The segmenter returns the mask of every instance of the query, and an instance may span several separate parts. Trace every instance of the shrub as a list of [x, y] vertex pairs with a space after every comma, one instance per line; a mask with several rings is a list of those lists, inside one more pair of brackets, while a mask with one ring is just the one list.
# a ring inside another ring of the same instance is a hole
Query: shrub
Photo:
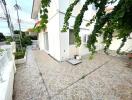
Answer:
[[14, 53], [15, 55], [15, 59], [19, 59], [24, 58], [25, 52], [26, 51], [21, 52], [23, 51], [16, 51], [18, 52]]
[[9, 43], [13, 41], [13, 40], [11, 36], [7, 36], [5, 37], [6, 39], [6, 44], [11, 44]]
[[24, 36], [21, 40], [23, 48], [24, 47], [25, 47], [32, 44], [31, 38], [28, 36]]
[[14, 33], [15, 34], [20, 34], [20, 31], [19, 30], [15, 30]]
[[5, 35], [4, 37], [3, 33], [0, 33], [0, 42], [2, 42], [6, 40]]

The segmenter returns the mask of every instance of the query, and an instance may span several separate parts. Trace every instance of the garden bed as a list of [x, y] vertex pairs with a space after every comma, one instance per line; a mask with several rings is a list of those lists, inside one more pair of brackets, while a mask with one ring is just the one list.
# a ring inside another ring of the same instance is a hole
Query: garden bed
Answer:
[[20, 52], [16, 52], [15, 55], [15, 64], [22, 64], [26, 63], [26, 51], [21, 52], [23, 51], [18, 51]]

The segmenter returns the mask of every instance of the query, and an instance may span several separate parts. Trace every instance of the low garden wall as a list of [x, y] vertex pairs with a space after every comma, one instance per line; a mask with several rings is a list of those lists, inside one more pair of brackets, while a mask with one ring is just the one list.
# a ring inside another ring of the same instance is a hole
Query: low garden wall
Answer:
[[12, 45], [3, 45], [5, 46], [0, 46], [0, 51], [1, 49], [0, 54], [0, 100], [12, 100], [13, 89], [14, 75], [16, 71], [15, 63], [14, 58], [13, 51], [16, 51], [14, 50]]

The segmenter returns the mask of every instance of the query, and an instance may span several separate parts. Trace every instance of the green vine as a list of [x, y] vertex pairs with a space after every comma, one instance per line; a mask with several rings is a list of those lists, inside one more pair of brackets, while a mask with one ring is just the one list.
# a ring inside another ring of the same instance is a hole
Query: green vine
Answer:
[[[125, 44], [129, 36], [132, 31], [132, 0], [120, 0], [118, 3], [111, 12], [107, 13], [106, 13], [105, 9], [107, 4], [112, 4], [116, 2], [118, 0], [85, 0], [85, 2], [75, 20], [74, 27], [74, 31], [73, 29], [75, 40], [76, 45], [79, 46], [81, 45], [81, 38], [79, 35], [80, 30], [80, 26], [83, 20], [84, 14], [88, 9], [88, 5], [94, 4], [96, 8], [97, 13], [96, 14], [87, 24], [86, 26], [88, 26], [92, 24], [93, 23], [95, 23], [94, 28], [88, 39], [87, 43], [87, 47], [92, 54], [92, 55], [96, 52], [96, 48], [95, 43], [98, 42], [96, 37], [103, 36], [104, 51], [107, 53], [109, 52], [107, 52], [112, 41], [113, 37], [114, 30], [118, 31], [117, 36], [116, 34], [117, 39], [121, 39], [122, 41], [122, 42], [118, 50], [117, 49], [117, 53], [119, 53], [121, 49]], [[40, 12], [41, 16], [40, 15], [41, 20], [40, 21], [40, 25], [36, 27], [35, 28], [36, 31], [39, 32], [43, 29], [46, 29], [46, 26], [48, 22], [48, 8], [51, 1], [52, 0], [41, 0], [41, 8]], [[68, 30], [69, 26], [69, 20], [72, 15], [72, 12], [74, 8], [79, 2], [81, 0], [74, 0], [74, 1], [67, 9], [64, 19], [64, 23], [63, 25], [62, 32], [66, 32]]]
[[74, 31], [72, 32], [74, 32], [75, 42], [77, 46], [80, 46], [81, 44], [81, 37], [79, 35], [80, 30], [80, 26], [82, 22], [85, 11], [89, 10], [88, 9], [88, 5], [90, 4], [90, 0], [87, 0], [83, 6], [80, 12], [76, 18], [75, 21], [74, 27]]
[[105, 24], [107, 20], [108, 16], [107, 18], [108, 14], [107, 16], [103, 16], [105, 15], [105, 11], [103, 10], [105, 10], [105, 6], [107, 2], [106, 0], [101, 0], [99, 5], [98, 6], [99, 9], [96, 14], [96, 22], [94, 26], [94, 28], [91, 35], [89, 36], [89, 40], [87, 42], [87, 46], [89, 50], [92, 54], [92, 56], [95, 52], [96, 48], [95, 44], [97, 41], [98, 34], [99, 34], [101, 29]]
[[[132, 0], [120, 0], [117, 6], [116, 5], [112, 12], [108, 13], [106, 13], [105, 9], [107, 4], [111, 3], [112, 4], [116, 2], [118, 0], [86, 0], [86, 1], [81, 10], [79, 14], [77, 15], [74, 26], [74, 33], [76, 45], [79, 46], [81, 45], [81, 39], [79, 35], [80, 29], [80, 25], [81, 25], [84, 14], [88, 9], [88, 5], [93, 4], [94, 4], [97, 10], [96, 16], [95, 16], [88, 22], [86, 26], [88, 26], [95, 22], [94, 28], [92, 32], [89, 37], [89, 39], [87, 42], [87, 47], [92, 54], [92, 55], [95, 53], [96, 49], [95, 43], [98, 42], [97, 39], [101, 34], [103, 37], [104, 50], [107, 54], [108, 53], [107, 51], [112, 41], [114, 30], [118, 30], [118, 34], [117, 37], [118, 39], [122, 39], [122, 42], [118, 50], [117, 49], [117, 53], [119, 53], [121, 49], [124, 45], [127, 39], [132, 31]], [[68, 9], [67, 8], [67, 12], [65, 15], [63, 29], [65, 31], [67, 30], [69, 26], [68, 21], [70, 17], [74, 7], [77, 3], [72, 6], [72, 9], [69, 9], [70, 7], [70, 5]], [[70, 14], [67, 14], [68, 13]]]
[[64, 18], [64, 22], [62, 30], [62, 32], [66, 32], [69, 27], [69, 23], [68, 22], [70, 18], [70, 17], [72, 14], [72, 13], [74, 6], [81, 0], [76, 0], [71, 4], [70, 5], [67, 10]]
[[40, 21], [40, 25], [35, 27], [34, 30], [34, 31], [38, 33], [42, 30], [45, 30], [47, 28], [48, 18], [48, 8], [50, 5], [51, 0], [41, 0], [41, 4], [40, 15], [41, 20]]

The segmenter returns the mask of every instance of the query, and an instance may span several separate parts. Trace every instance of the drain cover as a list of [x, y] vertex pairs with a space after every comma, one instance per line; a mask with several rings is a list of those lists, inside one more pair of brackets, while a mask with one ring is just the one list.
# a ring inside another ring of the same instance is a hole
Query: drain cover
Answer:
[[82, 62], [81, 60], [75, 59], [70, 59], [66, 62], [68, 62], [73, 65], [76, 65]]

